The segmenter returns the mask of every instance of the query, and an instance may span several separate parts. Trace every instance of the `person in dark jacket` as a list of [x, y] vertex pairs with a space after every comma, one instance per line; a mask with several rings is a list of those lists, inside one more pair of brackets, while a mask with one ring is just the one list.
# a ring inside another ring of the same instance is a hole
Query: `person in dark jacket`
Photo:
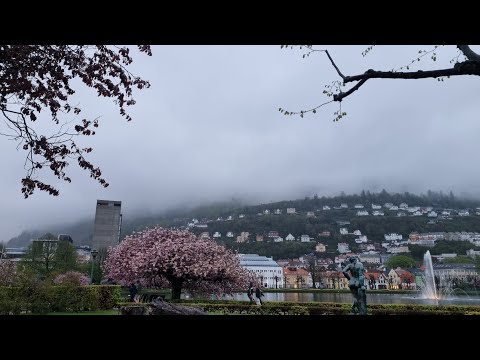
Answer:
[[264, 305], [263, 304], [261, 297], [265, 295], [264, 294], [259, 286], [257, 286], [255, 290], [255, 295], [258, 300], [259, 300], [260, 304], [260, 305]]
[[131, 285], [130, 283], [129, 290], [130, 298], [130, 302], [134, 302], [135, 295], [138, 293], [138, 289], [136, 285], [133, 282]]
[[253, 297], [254, 293], [253, 283], [250, 283], [249, 287], [247, 291], [247, 295], [250, 301], [250, 304], [254, 304], [256, 303]]

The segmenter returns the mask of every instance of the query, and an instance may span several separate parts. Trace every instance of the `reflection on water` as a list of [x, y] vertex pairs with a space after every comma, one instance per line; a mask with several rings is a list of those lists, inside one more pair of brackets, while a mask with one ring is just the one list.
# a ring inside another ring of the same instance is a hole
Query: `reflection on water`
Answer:
[[[461, 296], [438, 300], [432, 299], [428, 299], [417, 297], [407, 294], [393, 294], [367, 293], [367, 303], [394, 304], [414, 304], [447, 305], [480, 305], [480, 296]], [[286, 293], [276, 293], [266, 292], [263, 300], [268, 301], [306, 302], [329, 302], [348, 303], [352, 302], [352, 295], [349, 293], [322, 293], [318, 292], [310, 293], [294, 293], [290, 292]], [[234, 299], [248, 301], [248, 298], [246, 294], [242, 293], [243, 294], [235, 294]]]

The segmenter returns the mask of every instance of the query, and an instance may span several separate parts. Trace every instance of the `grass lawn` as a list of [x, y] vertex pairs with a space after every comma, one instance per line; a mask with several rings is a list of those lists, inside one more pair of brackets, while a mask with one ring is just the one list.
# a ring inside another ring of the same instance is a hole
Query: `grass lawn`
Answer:
[[99, 310], [97, 311], [92, 311], [72, 312], [55, 312], [47, 313], [47, 315], [118, 315], [120, 314], [118, 310]]

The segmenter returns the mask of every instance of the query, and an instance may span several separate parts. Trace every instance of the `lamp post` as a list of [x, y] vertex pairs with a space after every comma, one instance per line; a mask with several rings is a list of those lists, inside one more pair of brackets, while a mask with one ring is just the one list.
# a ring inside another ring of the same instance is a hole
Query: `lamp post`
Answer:
[[98, 252], [97, 250], [92, 249], [91, 252], [92, 265], [91, 266], [91, 282], [89, 283], [93, 284], [93, 279], [94, 265], [95, 259]]

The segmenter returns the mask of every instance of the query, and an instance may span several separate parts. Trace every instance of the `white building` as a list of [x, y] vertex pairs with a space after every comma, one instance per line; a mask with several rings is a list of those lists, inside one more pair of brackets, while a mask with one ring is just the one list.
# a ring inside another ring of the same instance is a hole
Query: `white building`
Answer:
[[337, 249], [339, 253], [346, 253], [350, 252], [349, 246], [348, 243], [343, 243], [341, 242], [337, 244]]
[[213, 238], [220, 238], [221, 237], [221, 233], [217, 232], [216, 231], [213, 235]]
[[359, 216], [367, 216], [369, 215], [368, 211], [364, 210], [361, 210], [357, 211], [356, 215]]
[[346, 228], [340, 228], [340, 234], [343, 235], [347, 235], [348, 233], [348, 229]]
[[286, 211], [287, 214], [294, 214], [296, 213], [296, 209], [294, 208], [287, 208]]
[[273, 259], [264, 256], [260, 256], [257, 254], [239, 254], [240, 261], [240, 265], [248, 270], [252, 271], [257, 277], [261, 282], [263, 287], [272, 288], [282, 288], [284, 283], [283, 280], [284, 277], [283, 272], [283, 268], [276, 263]]
[[402, 235], [400, 234], [395, 233], [391, 233], [389, 234], [384, 234], [384, 236], [385, 240], [390, 241], [402, 240]]
[[226, 237], [231, 238], [235, 235], [232, 234], [234, 233], [230, 231], [228, 233], [227, 231]]
[[285, 239], [287, 241], [295, 241], [295, 237], [291, 234], [288, 234]]
[[332, 208], [328, 207], [330, 206], [324, 205], [322, 209], [325, 210], [329, 210]]
[[310, 242], [310, 238], [311, 239], [309, 235], [301, 235], [300, 240], [302, 242]]

